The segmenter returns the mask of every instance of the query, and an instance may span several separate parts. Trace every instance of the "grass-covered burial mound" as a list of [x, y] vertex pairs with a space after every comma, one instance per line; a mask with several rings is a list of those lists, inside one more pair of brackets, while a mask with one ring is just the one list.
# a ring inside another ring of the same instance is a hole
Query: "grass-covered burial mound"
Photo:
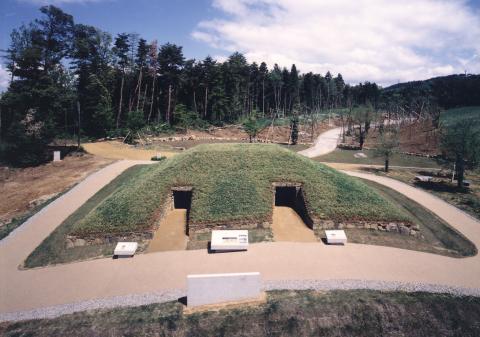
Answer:
[[152, 229], [173, 189], [188, 186], [192, 188], [191, 209], [189, 215], [190, 230], [218, 224], [258, 224], [264, 222], [271, 222], [273, 201], [274, 183], [292, 183], [301, 184], [303, 196], [309, 216], [316, 222], [331, 220], [335, 223], [375, 221], [382, 222], [396, 221], [409, 222], [408, 216], [369, 187], [358, 180], [276, 145], [256, 144], [214, 144], [198, 146], [163, 162], [145, 167], [120, 188], [96, 207], [82, 220], [75, 224], [72, 235], [87, 236], [99, 234], [116, 234], [142, 232]]

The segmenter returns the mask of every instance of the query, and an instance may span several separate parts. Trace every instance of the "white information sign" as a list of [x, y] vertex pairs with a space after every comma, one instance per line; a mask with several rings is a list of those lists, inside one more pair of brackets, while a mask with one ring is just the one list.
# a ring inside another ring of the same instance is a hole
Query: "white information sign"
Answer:
[[248, 236], [248, 230], [213, 230], [211, 238], [211, 250], [227, 251], [242, 250], [247, 250], [249, 245]]
[[327, 241], [327, 243], [332, 244], [345, 244], [347, 243], [347, 239], [346, 234], [344, 230], [325, 230]]
[[136, 242], [118, 242], [115, 248], [114, 253], [115, 256], [133, 256], [135, 253], [138, 247], [138, 243]]

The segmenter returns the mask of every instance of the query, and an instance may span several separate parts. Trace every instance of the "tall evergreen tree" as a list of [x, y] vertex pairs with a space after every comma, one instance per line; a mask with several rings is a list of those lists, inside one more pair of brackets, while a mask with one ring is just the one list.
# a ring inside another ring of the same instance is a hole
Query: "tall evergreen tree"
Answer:
[[119, 98], [117, 110], [116, 123], [116, 128], [119, 128], [121, 116], [123, 108], [124, 100], [123, 98], [125, 82], [126, 70], [129, 65], [129, 57], [128, 53], [130, 48], [129, 41], [129, 34], [123, 33], [117, 36], [115, 40], [113, 51], [116, 57], [117, 71], [120, 72], [120, 76], [121, 80]]
[[167, 123], [173, 123], [172, 114], [175, 109], [176, 100], [176, 96], [180, 82], [181, 73], [185, 62], [183, 54], [182, 47], [170, 43], [161, 46], [158, 57], [159, 69], [161, 77], [161, 86], [165, 96], [164, 101], [165, 119]]

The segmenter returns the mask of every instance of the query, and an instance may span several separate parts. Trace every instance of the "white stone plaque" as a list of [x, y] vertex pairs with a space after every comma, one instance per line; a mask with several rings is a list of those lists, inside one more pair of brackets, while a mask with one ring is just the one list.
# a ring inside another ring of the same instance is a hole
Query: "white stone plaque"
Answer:
[[261, 278], [259, 272], [248, 272], [246, 273], [207, 274], [191, 275], [187, 275], [187, 306], [190, 307], [228, 302], [259, 299], [261, 296]]
[[53, 160], [54, 162], [59, 161], [61, 161], [61, 155], [60, 151], [54, 151], [53, 156]]
[[325, 230], [327, 241], [327, 243], [332, 244], [345, 244], [347, 243], [347, 239], [346, 234], [344, 230]]
[[211, 250], [228, 251], [243, 250], [247, 250], [249, 245], [248, 236], [248, 230], [213, 230], [211, 238]]
[[114, 256], [133, 256], [137, 250], [138, 244], [137, 242], [118, 242], [115, 248], [114, 252]]

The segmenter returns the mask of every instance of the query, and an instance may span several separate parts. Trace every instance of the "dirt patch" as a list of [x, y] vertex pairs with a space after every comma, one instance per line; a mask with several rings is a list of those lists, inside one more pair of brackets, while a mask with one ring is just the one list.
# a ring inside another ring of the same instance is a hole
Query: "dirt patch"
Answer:
[[[400, 151], [408, 153], [413, 153], [435, 155], [440, 154], [439, 143], [439, 131], [433, 127], [431, 121], [427, 120], [423, 121], [415, 121], [400, 127]], [[364, 146], [374, 148], [379, 141], [379, 129], [371, 129], [367, 136]]]
[[114, 159], [146, 160], [150, 160], [159, 153], [163, 156], [170, 157], [176, 154], [175, 152], [171, 151], [167, 151], [152, 149], [148, 149], [138, 148], [134, 146], [123, 143], [119, 141], [104, 141], [100, 142], [86, 143], [82, 145], [85, 150], [86, 151], [91, 154], [105, 158]]
[[18, 168], [0, 167], [0, 189], [2, 192], [0, 196], [0, 224], [9, 222], [13, 218], [21, 216], [45, 201], [64, 191], [83, 179], [88, 175], [112, 162], [111, 160], [96, 157], [89, 155], [84, 155], [79, 157], [67, 156], [63, 161], [27, 168]]
[[302, 219], [292, 208], [288, 207], [275, 206], [273, 212], [273, 219], [272, 228], [274, 239], [276, 241], [307, 242], [317, 242], [314, 232], [304, 223]]
[[147, 250], [148, 253], [162, 251], [181, 250], [185, 250], [187, 246], [186, 226], [187, 220], [187, 209], [174, 209], [167, 212], [166, 216], [161, 221], [159, 227], [155, 233], [153, 238], [150, 243]]

